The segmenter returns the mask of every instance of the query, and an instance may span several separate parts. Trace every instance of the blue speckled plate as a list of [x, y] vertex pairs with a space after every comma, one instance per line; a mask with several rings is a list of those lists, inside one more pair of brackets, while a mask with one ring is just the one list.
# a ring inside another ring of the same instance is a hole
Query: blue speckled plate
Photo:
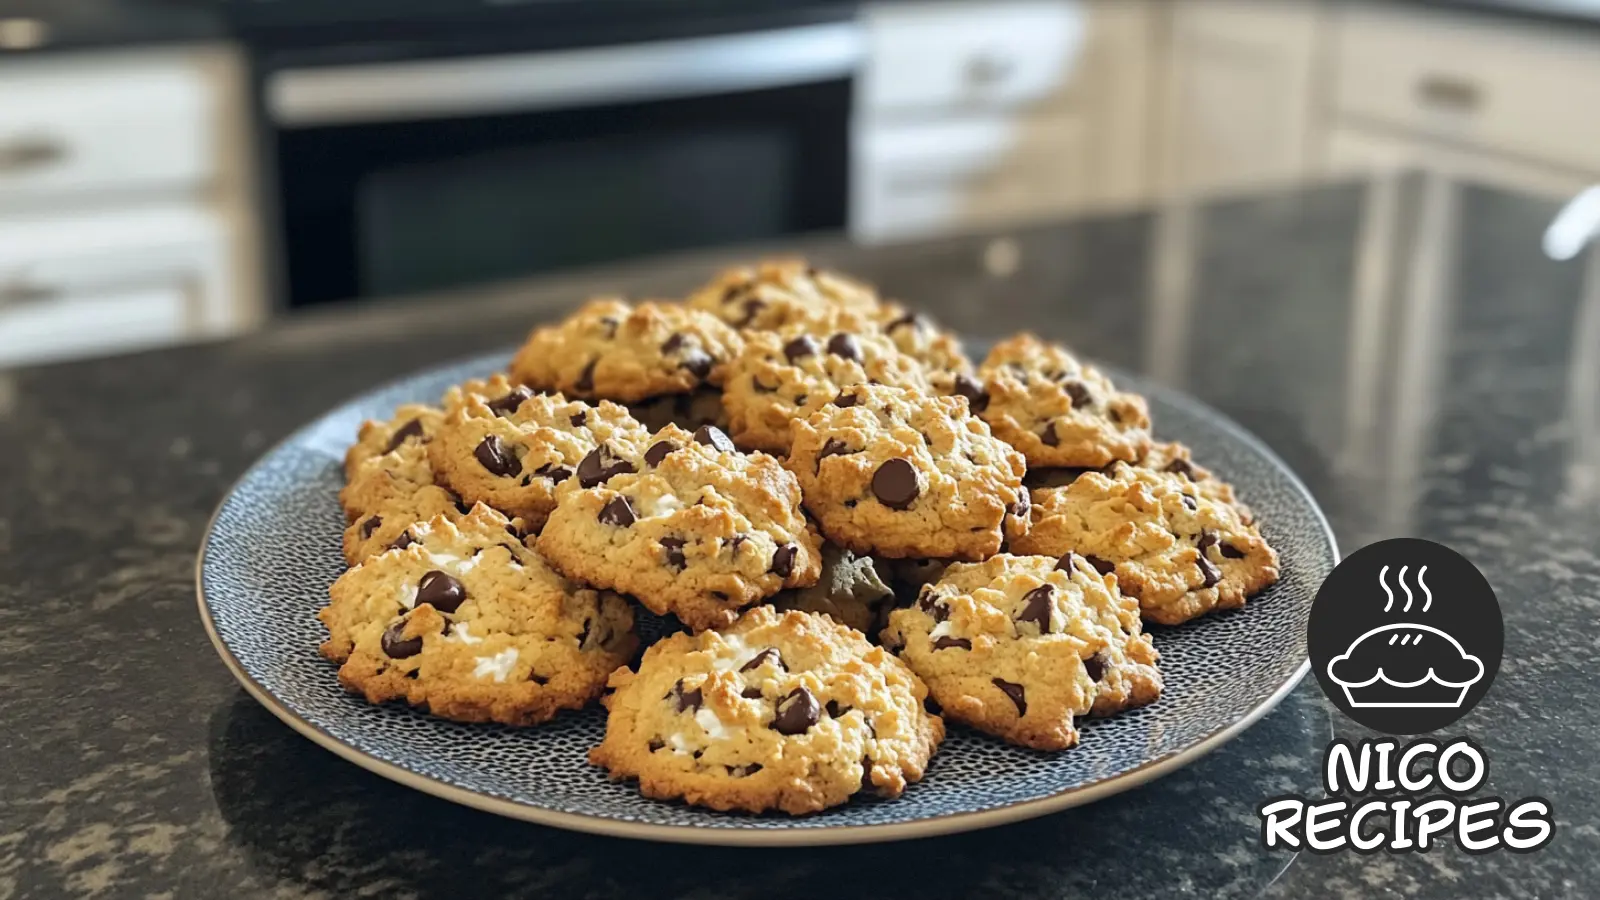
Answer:
[[604, 711], [594, 707], [533, 729], [461, 725], [434, 719], [400, 705], [375, 707], [343, 691], [316, 648], [325, 635], [314, 614], [326, 601], [326, 588], [340, 573], [342, 456], [364, 418], [388, 418], [400, 402], [435, 402], [449, 385], [503, 368], [505, 357], [497, 355], [431, 370], [356, 398], [292, 435], [249, 470], [220, 505], [201, 549], [197, 575], [201, 616], [222, 659], [251, 694], [290, 726], [352, 762], [412, 787], [484, 810], [558, 827], [630, 837], [717, 844], [798, 845], [889, 840], [987, 827], [1075, 806], [1139, 785], [1188, 763], [1241, 732], [1279, 702], [1306, 672], [1305, 627], [1313, 594], [1337, 561], [1334, 539], [1314, 500], [1284, 464], [1242, 428], [1192, 399], [1130, 375], [1111, 372], [1121, 386], [1147, 395], [1159, 436], [1189, 443], [1199, 461], [1233, 483], [1260, 517], [1262, 531], [1281, 554], [1282, 580], [1239, 610], [1156, 632], [1166, 690], [1158, 704], [1110, 719], [1087, 722], [1079, 747], [1056, 755], [1024, 750], [955, 725], [924, 779], [896, 800], [864, 799], [804, 818], [726, 814], [642, 798], [629, 783], [612, 783], [584, 757], [603, 735]]

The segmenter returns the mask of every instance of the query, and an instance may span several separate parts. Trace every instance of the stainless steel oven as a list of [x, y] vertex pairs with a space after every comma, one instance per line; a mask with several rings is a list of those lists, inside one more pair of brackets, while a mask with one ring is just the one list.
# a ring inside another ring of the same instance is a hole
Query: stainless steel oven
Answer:
[[518, 36], [510, 25], [492, 34], [481, 25], [394, 37], [380, 27], [334, 38], [279, 32], [255, 42], [255, 62], [272, 179], [266, 194], [276, 208], [276, 251], [282, 262], [279, 294], [289, 307], [450, 287], [657, 252], [844, 227], [848, 194], [848, 130], [853, 78], [862, 54], [862, 34], [852, 16], [812, 11], [779, 23], [722, 18], [701, 23], [658, 20], [644, 37], [637, 19], [626, 29], [596, 27], [564, 44], [545, 30]]

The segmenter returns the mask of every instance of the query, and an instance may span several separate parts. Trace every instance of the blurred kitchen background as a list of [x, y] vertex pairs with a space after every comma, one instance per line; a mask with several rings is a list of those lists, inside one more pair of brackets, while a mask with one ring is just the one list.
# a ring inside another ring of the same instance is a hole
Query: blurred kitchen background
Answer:
[[1497, 0], [1366, 3], [1300, 0], [942, 0], [849, 3], [811, 0], [0, 0], [0, 368], [237, 334], [313, 308], [474, 285], [671, 251], [839, 230], [864, 243], [893, 242], [1096, 212], [1111, 212], [1385, 169], [1423, 167], [1525, 192], [1567, 197], [1600, 175], [1600, 0]]

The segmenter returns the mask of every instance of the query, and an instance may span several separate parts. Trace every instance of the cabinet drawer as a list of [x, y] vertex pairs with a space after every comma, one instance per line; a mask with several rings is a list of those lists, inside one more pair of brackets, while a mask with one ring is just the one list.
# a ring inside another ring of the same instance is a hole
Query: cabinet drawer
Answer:
[[1335, 103], [1339, 113], [1395, 125], [1433, 138], [1586, 169], [1600, 168], [1600, 118], [1592, 114], [1600, 105], [1600, 42], [1537, 24], [1520, 25], [1430, 9], [1426, 13], [1355, 6], [1339, 16], [1335, 48]]
[[71, 55], [13, 60], [0, 64], [0, 210], [21, 203], [91, 192], [139, 191], [154, 188], [181, 188], [200, 185], [214, 177], [218, 167], [216, 79], [205, 56], [169, 55]]
[[0, 368], [114, 352], [125, 352], [186, 339], [196, 317], [196, 285], [175, 279], [163, 282], [32, 299], [6, 293], [6, 287], [0, 284]]
[[862, 106], [870, 113], [947, 108], [1005, 107], [1051, 100], [1064, 92], [1084, 40], [1086, 12], [1077, 0], [985, 0], [981, 2], [950, 2], [899, 4], [870, 7], [866, 14], [869, 46], [868, 63], [860, 81]]

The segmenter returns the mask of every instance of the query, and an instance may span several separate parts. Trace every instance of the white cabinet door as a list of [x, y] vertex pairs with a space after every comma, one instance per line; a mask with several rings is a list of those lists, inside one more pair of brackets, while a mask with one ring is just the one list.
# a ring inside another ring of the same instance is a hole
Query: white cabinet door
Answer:
[[1502, 158], [1492, 154], [1453, 146], [1415, 137], [1397, 136], [1389, 132], [1342, 124], [1329, 133], [1325, 154], [1325, 168], [1330, 175], [1362, 174], [1375, 171], [1424, 168], [1476, 182], [1557, 197], [1569, 197], [1590, 184], [1600, 181], [1600, 171], [1587, 173]]
[[147, 284], [66, 294], [11, 292], [0, 286], [0, 368], [113, 352], [125, 352], [170, 343], [192, 333], [200, 314], [199, 284], [174, 272], [166, 280]]
[[1160, 183], [1167, 192], [1204, 193], [1304, 177], [1313, 161], [1314, 80], [1320, 10], [1315, 4], [1252, 2], [1248, 0], [1209, 0], [1173, 4], [1171, 37], [1163, 89]]

